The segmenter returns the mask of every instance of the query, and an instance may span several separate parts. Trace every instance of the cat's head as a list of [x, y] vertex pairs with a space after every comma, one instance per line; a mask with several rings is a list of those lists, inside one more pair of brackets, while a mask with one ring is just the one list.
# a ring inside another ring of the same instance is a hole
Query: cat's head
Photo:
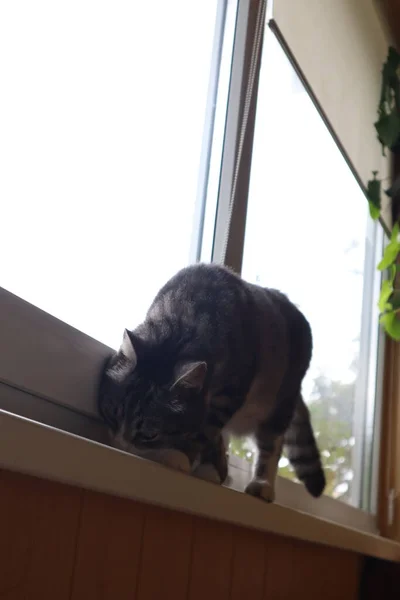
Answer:
[[121, 447], [131, 445], [137, 449], [168, 448], [178, 447], [201, 431], [206, 412], [206, 402], [204, 389], [207, 367], [205, 362], [184, 361], [174, 365], [169, 365], [169, 356], [160, 361], [160, 356], [155, 361], [150, 348], [132, 332], [125, 330], [121, 348], [109, 361], [105, 370], [99, 396], [99, 412], [116, 437], [122, 441]]

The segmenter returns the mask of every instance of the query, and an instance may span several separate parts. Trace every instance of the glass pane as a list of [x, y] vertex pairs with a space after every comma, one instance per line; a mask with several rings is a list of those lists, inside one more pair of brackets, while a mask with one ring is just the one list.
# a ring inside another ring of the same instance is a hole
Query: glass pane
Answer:
[[63, 320], [113, 347], [119, 344], [124, 327], [133, 327], [142, 319], [156, 291], [175, 272], [194, 258], [191, 252], [197, 190], [203, 136], [212, 126], [206, 104], [216, 100], [209, 97], [210, 77], [218, 77], [215, 53], [220, 46], [225, 3], [179, 0], [147, 2], [71, 0], [67, 3], [42, 0], [0, 3], [0, 194], [2, 201], [2, 219], [0, 285]]
[[[361, 347], [369, 348], [369, 334], [378, 328], [374, 282], [376, 225], [371, 227], [366, 199], [320, 116], [275, 37], [270, 32], [266, 35], [260, 82], [242, 275], [245, 279], [267, 287], [278, 288], [300, 307], [312, 325], [314, 344], [312, 364], [304, 382], [303, 393], [311, 411], [314, 426], [325, 465], [328, 483], [326, 494], [359, 505], [363, 464], [364, 416], [368, 381], [376, 381], [367, 374], [376, 368], [376, 351], [372, 358]], [[284, 456], [280, 464], [280, 474], [294, 479], [294, 472]], [[251, 445], [248, 441], [245, 451], [251, 460]]]

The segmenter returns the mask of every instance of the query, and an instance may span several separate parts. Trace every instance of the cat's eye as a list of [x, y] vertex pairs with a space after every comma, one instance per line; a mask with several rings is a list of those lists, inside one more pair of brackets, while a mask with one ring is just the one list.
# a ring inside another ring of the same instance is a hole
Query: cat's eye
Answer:
[[159, 434], [157, 433], [151, 433], [153, 434], [149, 434], [143, 435], [143, 438], [147, 441], [155, 441], [159, 436]]

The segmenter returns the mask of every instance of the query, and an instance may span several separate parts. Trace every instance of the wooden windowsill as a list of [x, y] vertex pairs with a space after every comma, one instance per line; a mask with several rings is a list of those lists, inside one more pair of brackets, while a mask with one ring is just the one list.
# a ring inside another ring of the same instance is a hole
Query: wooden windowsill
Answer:
[[348, 527], [277, 504], [267, 505], [261, 501], [239, 492], [202, 481], [151, 462], [6, 412], [0, 410], [0, 467], [32, 475], [172, 509], [259, 530], [348, 550], [393, 561], [400, 562], [400, 545], [387, 539]]

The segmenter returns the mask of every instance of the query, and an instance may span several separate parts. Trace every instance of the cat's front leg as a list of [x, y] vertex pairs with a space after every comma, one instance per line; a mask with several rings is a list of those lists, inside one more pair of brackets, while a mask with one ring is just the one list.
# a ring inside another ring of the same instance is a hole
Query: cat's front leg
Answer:
[[223, 484], [227, 478], [228, 472], [228, 464], [226, 448], [222, 435], [219, 434], [216, 440], [208, 441], [201, 454], [200, 464], [193, 470], [193, 475], [201, 479], [213, 482], [219, 484]]
[[187, 455], [183, 452], [179, 450], [175, 449], [166, 449], [158, 452], [159, 454], [156, 459], [158, 462], [175, 470], [181, 471], [186, 473], [190, 473], [191, 468], [189, 459]]
[[135, 449], [133, 453], [141, 457], [158, 463], [173, 469], [186, 473], [190, 473], [191, 469], [190, 461], [187, 455], [182, 451], [172, 448], [160, 449], [139, 450]]
[[183, 451], [173, 448], [156, 449], [152, 448], [139, 448], [125, 439], [122, 434], [115, 435], [114, 433], [110, 433], [110, 441], [111, 445], [118, 449], [129, 453], [164, 465], [169, 467], [189, 474], [191, 470], [191, 463], [187, 455]]
[[247, 494], [260, 498], [270, 503], [275, 501], [275, 484], [283, 443], [283, 437], [270, 432], [265, 425], [260, 427], [256, 435], [256, 440], [259, 453], [255, 467], [253, 480], [249, 483], [245, 490]]

